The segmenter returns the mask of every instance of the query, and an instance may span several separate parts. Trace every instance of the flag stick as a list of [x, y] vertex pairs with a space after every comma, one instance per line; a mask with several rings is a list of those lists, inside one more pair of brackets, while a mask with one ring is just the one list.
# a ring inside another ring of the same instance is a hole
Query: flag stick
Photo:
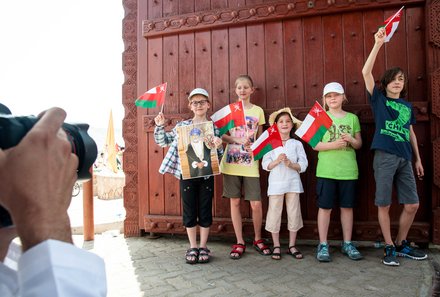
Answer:
[[163, 113], [164, 105], [165, 104], [162, 104], [160, 112]]
[[399, 15], [399, 13], [403, 10], [404, 6], [402, 6], [400, 10], [399, 8], [399, 11], [395, 13], [385, 26], [385, 28], [390, 24], [397, 15]]

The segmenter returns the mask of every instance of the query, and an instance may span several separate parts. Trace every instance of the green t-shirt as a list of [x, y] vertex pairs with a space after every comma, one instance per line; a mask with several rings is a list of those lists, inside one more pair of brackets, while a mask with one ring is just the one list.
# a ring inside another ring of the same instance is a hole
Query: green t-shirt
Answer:
[[[319, 177], [343, 180], [353, 180], [358, 179], [358, 169], [355, 150], [350, 146], [343, 149], [320, 151], [318, 154], [318, 162], [316, 172], [316, 176]], [[354, 137], [356, 133], [361, 131], [358, 117], [354, 114], [347, 112], [343, 118], [336, 118], [331, 113], [327, 112], [333, 121], [333, 124], [323, 137], [321, 142], [332, 142], [340, 138], [340, 133], [349, 133]]]

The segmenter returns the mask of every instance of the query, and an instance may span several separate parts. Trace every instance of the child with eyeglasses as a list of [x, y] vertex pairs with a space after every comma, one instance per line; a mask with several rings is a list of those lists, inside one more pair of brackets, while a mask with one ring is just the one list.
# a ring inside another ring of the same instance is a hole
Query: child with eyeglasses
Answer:
[[[181, 162], [178, 153], [178, 140], [177, 127], [202, 123], [209, 121], [207, 114], [210, 107], [209, 95], [207, 91], [201, 88], [197, 88], [192, 91], [188, 97], [188, 107], [193, 112], [194, 116], [190, 119], [178, 123], [171, 132], [165, 132], [165, 117], [161, 111], [154, 119], [156, 126], [154, 132], [154, 138], [156, 143], [162, 147], [170, 147], [160, 167], [159, 172], [163, 174], [170, 173], [180, 180], [180, 191], [183, 207], [183, 223], [186, 229], [190, 247], [186, 252], [185, 259], [187, 264], [206, 263], [210, 261], [210, 251], [207, 247], [207, 242], [212, 221], [212, 202], [214, 191], [214, 178], [212, 175], [199, 177], [183, 180], [182, 175]], [[209, 148], [216, 148], [219, 157], [223, 154], [222, 140], [218, 137], [219, 131], [214, 127], [215, 136], [210, 138]], [[198, 159], [196, 152], [193, 161], [200, 170], [206, 170], [204, 162]], [[194, 127], [190, 132], [190, 137], [200, 136], [200, 130]], [[200, 229], [200, 242], [197, 246], [197, 224]], [[195, 175], [200, 176], [194, 170]]]

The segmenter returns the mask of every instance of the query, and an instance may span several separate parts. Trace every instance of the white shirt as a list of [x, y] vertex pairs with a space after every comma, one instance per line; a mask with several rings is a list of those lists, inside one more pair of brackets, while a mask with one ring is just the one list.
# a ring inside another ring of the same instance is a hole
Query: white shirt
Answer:
[[23, 253], [18, 262], [18, 270], [16, 271], [8, 267], [0, 262], [0, 297], [36, 297], [49, 296], [53, 297], [60, 296], [74, 296], [89, 297], [106, 296], [107, 292], [105, 269], [104, 261], [99, 256], [76, 247], [72, 244], [54, 240], [46, 240]]
[[[300, 141], [293, 139], [289, 139], [284, 145], [283, 147], [278, 147], [264, 155], [262, 162], [263, 169], [270, 171], [267, 194], [270, 195], [280, 195], [291, 192], [297, 193], [301, 193], [304, 191], [300, 177], [300, 173], [305, 172], [308, 166], [308, 162], [306, 154], [302, 144]], [[285, 153], [287, 157], [291, 162], [299, 164], [301, 169], [299, 172], [293, 169], [289, 168], [282, 162], [276, 166], [272, 170], [268, 170], [268, 165], [278, 157], [281, 153]]]

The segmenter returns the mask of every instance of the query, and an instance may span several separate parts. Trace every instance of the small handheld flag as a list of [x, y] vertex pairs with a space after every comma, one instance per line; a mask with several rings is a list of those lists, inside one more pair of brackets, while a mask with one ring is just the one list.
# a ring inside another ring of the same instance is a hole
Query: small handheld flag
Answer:
[[219, 130], [221, 136], [226, 133], [232, 128], [245, 125], [246, 124], [245, 119], [243, 102], [239, 101], [226, 106], [214, 113], [211, 117], [215, 125]]
[[273, 150], [278, 147], [283, 146], [281, 136], [278, 130], [276, 122], [274, 124], [261, 134], [261, 135], [251, 146], [252, 152], [253, 150], [254, 160], [258, 160], [262, 158], [265, 154]]
[[327, 114], [320, 104], [316, 101], [301, 125], [295, 132], [296, 135], [306, 142], [313, 148], [319, 143], [323, 136], [331, 126], [333, 122], [331, 118]]
[[399, 24], [402, 13], [404, 6], [402, 6], [402, 8], [397, 12], [393, 15], [386, 19], [384, 23], [384, 27], [386, 32], [386, 35], [385, 42], [389, 42], [392, 37], [397, 29], [397, 28]]
[[164, 83], [150, 89], [142, 95], [135, 101], [135, 105], [139, 107], [146, 108], [154, 108], [163, 104], [165, 100], [166, 89], [167, 87], [167, 83]]

